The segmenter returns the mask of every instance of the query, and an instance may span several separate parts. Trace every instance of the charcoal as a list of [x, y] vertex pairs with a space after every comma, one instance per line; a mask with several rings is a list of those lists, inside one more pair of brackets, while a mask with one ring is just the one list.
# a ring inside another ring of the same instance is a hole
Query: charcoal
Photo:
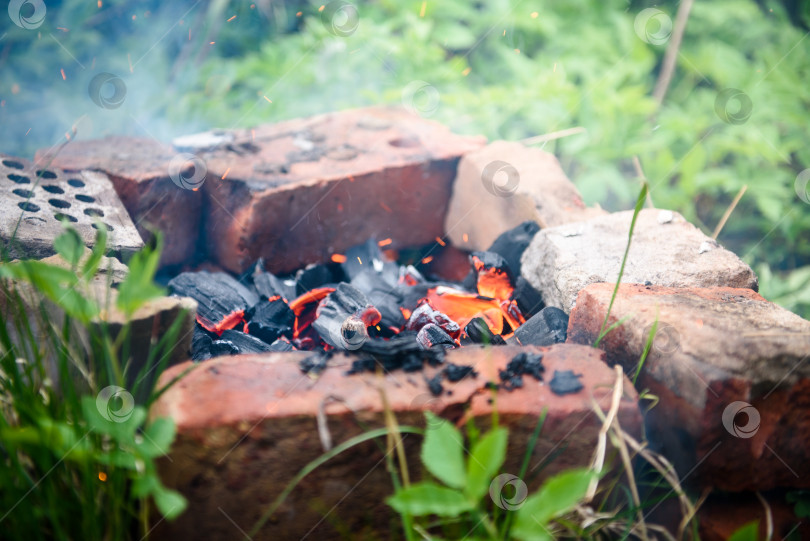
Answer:
[[223, 331], [220, 340], [229, 342], [236, 346], [240, 353], [259, 353], [269, 351], [271, 345], [258, 338], [237, 330], [232, 329]]
[[500, 335], [492, 333], [486, 322], [483, 318], [478, 317], [472, 319], [467, 325], [464, 330], [465, 333], [469, 338], [472, 343], [480, 344], [499, 345], [505, 344], [504, 340]]
[[267, 299], [277, 296], [290, 301], [296, 297], [295, 281], [291, 279], [284, 280], [270, 273], [263, 270], [263, 262], [260, 260], [256, 265], [255, 269], [252, 275], [254, 286], [260, 296]]
[[269, 351], [282, 352], [293, 351], [294, 349], [293, 345], [287, 340], [283, 338], [279, 338], [269, 345]]
[[352, 278], [351, 284], [365, 294], [372, 305], [378, 309], [381, 315], [381, 326], [399, 328], [406, 323], [400, 309], [404, 298], [403, 292], [396, 282], [396, 275], [393, 275], [393, 283], [383, 274], [367, 268], [360, 272]]
[[561, 310], [555, 307], [551, 307], [547, 306], [528, 320], [515, 331], [515, 335], [521, 345], [527, 345], [548, 346], [557, 343], [565, 342], [567, 336], [568, 316]]
[[212, 342], [210, 349], [210, 357], [216, 357], [228, 355], [235, 355], [241, 352], [236, 345], [231, 342], [227, 340], [216, 340]]
[[509, 300], [515, 301], [522, 314], [526, 317], [531, 317], [540, 311], [544, 306], [541, 293], [536, 290], [528, 281], [521, 276], [519, 276], [516, 281], [514, 290]]
[[489, 251], [477, 251], [470, 254], [470, 259], [473, 263], [477, 258], [483, 265], [483, 270], [496, 269], [504, 271], [511, 279], [513, 275], [511, 270], [506, 260], [500, 254]]
[[308, 357], [299, 362], [299, 367], [303, 373], [315, 376], [320, 375], [327, 367], [328, 362], [331, 357], [331, 353], [322, 353], [324, 354], [319, 354]]
[[272, 343], [281, 336], [292, 337], [295, 315], [284, 300], [276, 299], [272, 301], [261, 301], [246, 311], [245, 315], [248, 320], [248, 333], [258, 338], [269, 344]]
[[551, 391], [558, 395], [562, 395], [566, 394], [575, 393], [579, 391], [583, 388], [583, 384], [578, 380], [583, 376], [580, 374], [576, 374], [572, 371], [568, 370], [559, 371], [555, 370], [554, 374], [550, 383], [549, 384]]
[[387, 371], [399, 369], [408, 372], [421, 370], [425, 361], [433, 367], [444, 363], [444, 347], [435, 347], [425, 351], [416, 341], [416, 333], [409, 331], [404, 331], [389, 340], [376, 339], [372, 338], [367, 340], [357, 352], [362, 357], [353, 362], [348, 374], [370, 371], [375, 371], [378, 365]]
[[221, 272], [213, 273], [205, 271], [183, 273], [169, 281], [168, 285], [171, 292], [177, 295], [193, 298], [198, 304], [197, 315], [213, 323], [220, 322], [228, 315], [236, 311], [244, 310], [257, 303], [259, 299], [257, 295], [230, 275]]
[[407, 323], [405, 329], [413, 331], [419, 331], [428, 324], [432, 324], [441, 328], [451, 339], [459, 336], [460, 332], [460, 328], [458, 324], [443, 313], [433, 309], [428, 303], [424, 303], [416, 308], [412, 313]]
[[342, 281], [343, 274], [339, 266], [335, 265], [311, 264], [296, 273], [296, 297], [314, 289], [327, 286], [331, 286]]
[[530, 375], [541, 382], [545, 368], [542, 364], [543, 353], [535, 353], [521, 352], [514, 356], [507, 365], [505, 370], [501, 370], [499, 374], [503, 387], [508, 390], [512, 390], [523, 386], [523, 375]]
[[205, 331], [201, 326], [195, 325], [194, 333], [192, 338], [191, 347], [191, 360], [194, 362], [199, 362], [211, 358], [211, 348], [213, 340], [209, 333]]
[[447, 348], [454, 348], [456, 345], [452, 337], [448, 334], [440, 327], [433, 323], [428, 323], [419, 330], [416, 340], [423, 349], [429, 349], [435, 346], [439, 346]]
[[520, 276], [521, 272], [521, 259], [522, 255], [540, 228], [538, 224], [532, 221], [527, 221], [499, 235], [487, 251], [496, 253], [503, 257], [514, 276]]
[[375, 238], [371, 238], [366, 243], [355, 246], [349, 249], [345, 254], [346, 259], [341, 265], [342, 270], [349, 281], [354, 282], [354, 279], [361, 273], [370, 270], [382, 276], [384, 280], [392, 285], [396, 284], [400, 267], [395, 263], [388, 260], [381, 250]]
[[469, 376], [474, 378], [478, 376], [478, 374], [471, 365], [456, 365], [448, 362], [447, 365], [443, 371], [443, 373], [446, 379], [451, 382], [457, 382]]
[[425, 380], [429, 390], [433, 396], [437, 396], [441, 395], [444, 389], [441, 383], [442, 376], [441, 372], [432, 378], [427, 378]]
[[[365, 327], [378, 324], [380, 320], [380, 313], [370, 305], [365, 295], [358, 289], [350, 284], [341, 282], [333, 292], [328, 295], [320, 307], [318, 316], [312, 324], [313, 328], [317, 331], [322, 339], [331, 346], [342, 349], [357, 349], [367, 336], [358, 337], [356, 319], [362, 323], [362, 332], [365, 333]], [[346, 342], [349, 337], [357, 338], [357, 342]]]

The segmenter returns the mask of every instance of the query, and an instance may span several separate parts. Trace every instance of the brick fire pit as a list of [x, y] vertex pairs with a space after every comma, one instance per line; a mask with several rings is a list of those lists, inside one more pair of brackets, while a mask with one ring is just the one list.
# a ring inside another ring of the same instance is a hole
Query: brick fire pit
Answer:
[[[439, 368], [426, 366], [423, 372], [345, 375], [355, 357], [351, 352], [334, 355], [323, 374], [304, 374], [299, 363], [313, 353], [294, 351], [219, 357], [200, 363], [153, 405], [151, 416], [169, 415], [177, 422], [178, 438], [162, 468], [167, 483], [189, 497], [190, 509], [175, 522], [157, 524], [158, 538], [197, 537], [231, 539], [248, 530], [296, 472], [328, 447], [325, 436], [335, 445], [382, 423], [382, 391], [402, 424], [423, 425], [426, 408], [459, 425], [471, 417], [486, 427], [494, 406], [511, 433], [505, 472], [517, 471], [538, 416], [547, 407], [549, 417], [531, 459], [534, 467], [552, 455], [558, 457], [529, 483], [531, 490], [555, 471], [590, 462], [600, 423], [592, 407], [607, 409], [618, 363], [633, 376], [651, 327], [658, 327], [648, 361], [640, 371], [636, 389], [652, 391], [661, 402], [642, 417], [634, 385], [626, 377], [618, 418], [623, 429], [638, 438], [644, 430], [652, 445], [674, 463], [683, 484], [741, 493], [810, 487], [810, 469], [803, 457], [810, 438], [810, 403], [807, 399], [810, 323], [756, 295], [757, 279], [750, 267], [671, 210], [646, 209], [640, 214], [624, 280], [609, 322], [627, 319], [595, 349], [590, 346], [599, 333], [621, 262], [632, 213], [612, 213], [587, 207], [552, 155], [517, 144], [454, 135], [441, 125], [393, 109], [369, 108], [229, 132], [220, 131], [183, 138], [173, 145], [123, 137], [73, 143], [58, 156], [37, 155], [60, 172], [107, 175], [141, 235], [154, 226], [165, 233], [168, 245], [161, 262], [167, 275], [200, 268], [249, 274], [260, 257], [270, 272], [287, 273], [311, 264], [325, 263], [374, 236], [390, 251], [430, 247], [420, 269], [458, 280], [466, 274], [467, 250], [485, 250], [501, 234], [527, 220], [540, 224], [540, 231], [527, 237], [528, 248], [513, 262], [519, 286], [533, 289], [545, 305], [570, 316], [566, 343], [538, 348], [518, 335], [495, 347], [469, 345], [448, 351], [446, 361], [475, 368], [477, 376], [446, 384], [438, 397], [428, 381]], [[392, 490], [379, 447], [368, 443], [334, 459], [305, 479], [257, 538], [328, 537], [344, 530], [385, 537], [396, 527], [392, 512], [382, 501]], [[499, 382], [499, 372], [520, 352], [543, 353], [544, 381], [526, 377], [522, 388], [493, 390], [486, 384]], [[552, 392], [548, 381], [555, 370], [580, 374], [581, 390], [563, 396]], [[408, 436], [405, 444], [416, 472], [420, 438]], [[540, 312], [525, 324], [541, 329], [551, 325]], [[163, 374], [164, 383], [190, 366], [189, 361]], [[792, 527], [787, 516], [775, 529], [784, 534]], [[726, 511], [740, 525], [748, 518]]]

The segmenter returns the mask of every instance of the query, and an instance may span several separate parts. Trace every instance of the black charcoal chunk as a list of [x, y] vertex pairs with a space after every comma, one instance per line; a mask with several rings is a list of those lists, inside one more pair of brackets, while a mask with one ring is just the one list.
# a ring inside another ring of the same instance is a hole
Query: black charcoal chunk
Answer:
[[194, 333], [192, 338], [191, 347], [191, 361], [198, 362], [211, 358], [211, 348], [213, 340], [209, 333], [202, 329], [199, 325], [195, 325]]
[[381, 315], [381, 327], [388, 328], [393, 327], [398, 329], [404, 325], [405, 321], [400, 307], [404, 299], [403, 293], [396, 282], [396, 274], [393, 274], [394, 283], [390, 283], [384, 275], [371, 269], [365, 269], [352, 278], [351, 284], [364, 293], [371, 304], [377, 308]]
[[576, 374], [572, 371], [568, 370], [559, 371], [555, 370], [553, 377], [549, 385], [551, 391], [558, 395], [562, 395], [566, 394], [575, 393], [579, 391], [583, 388], [583, 384], [578, 380], [583, 376], [580, 374]]
[[477, 258], [483, 265], [482, 271], [492, 269], [492, 268], [504, 271], [512, 282], [514, 274], [505, 258], [496, 252], [488, 251], [475, 251], [470, 256], [470, 261], [472, 262], [473, 258]]
[[543, 353], [535, 353], [523, 352], [514, 356], [507, 365], [505, 370], [501, 370], [499, 374], [503, 387], [508, 390], [523, 387], [523, 375], [530, 375], [541, 382], [545, 368], [542, 364]]
[[519, 276], [521, 272], [521, 266], [520, 261], [524, 252], [540, 228], [538, 224], [532, 221], [526, 221], [512, 229], [505, 232], [498, 236], [487, 251], [496, 253], [500, 255], [505, 259], [508, 266], [515, 276]]
[[210, 348], [210, 358], [229, 355], [235, 355], [240, 353], [239, 349], [236, 345], [231, 342], [227, 340], [214, 340]]
[[458, 337], [460, 330], [459, 325], [445, 314], [433, 309], [428, 303], [424, 303], [416, 308], [412, 313], [406, 325], [406, 330], [419, 331], [428, 324], [433, 324], [439, 327], [452, 338]]
[[[323, 340], [333, 347], [344, 349], [357, 349], [367, 338], [362, 318], [364, 314], [373, 309], [365, 295], [358, 288], [342, 281], [320, 306], [317, 319], [313, 322], [312, 326]], [[352, 341], [347, 333], [351, 332]]]
[[288, 341], [282, 338], [275, 340], [269, 347], [270, 351], [279, 352], [283, 352], [292, 351], [294, 348], [292, 344]]
[[219, 341], [225, 341], [229, 342], [237, 348], [239, 353], [259, 353], [271, 351], [270, 345], [258, 338], [237, 330], [231, 329], [223, 331]]
[[432, 378], [426, 379], [427, 386], [433, 396], [439, 396], [443, 391], [443, 387], [441, 383], [442, 376], [441, 372]]
[[528, 318], [538, 313], [544, 306], [541, 293], [534, 288], [528, 281], [519, 275], [515, 283], [515, 287], [509, 299], [515, 301], [522, 314]]
[[325, 353], [308, 357], [299, 362], [299, 367], [302, 372], [315, 376], [320, 375], [327, 367], [328, 361], [331, 357], [331, 353]]
[[483, 318], [478, 317], [472, 319], [463, 330], [470, 339], [472, 343], [480, 344], [499, 345], [505, 344], [504, 340], [500, 335], [492, 333], [486, 322]]
[[270, 344], [280, 337], [285, 336], [289, 338], [292, 336], [295, 315], [284, 300], [276, 299], [272, 301], [261, 301], [249, 309], [245, 315], [248, 322], [248, 331], [250, 335], [257, 337]]
[[416, 341], [416, 333], [409, 331], [404, 331], [388, 340], [373, 338], [368, 339], [355, 353], [362, 357], [357, 360], [353, 361], [350, 369], [346, 374], [351, 374], [369, 371], [374, 372], [377, 366], [381, 366], [386, 371], [400, 369], [407, 372], [417, 371], [422, 369], [425, 362], [432, 366], [436, 366], [444, 363], [444, 347], [435, 347], [425, 351]]
[[335, 276], [332, 270], [329, 266], [320, 264], [311, 264], [296, 273], [296, 295], [299, 296], [307, 292], [317, 288], [323, 287], [327, 285], [337, 283], [341, 281], [342, 276]]
[[452, 337], [448, 334], [440, 327], [433, 323], [429, 323], [425, 325], [418, 331], [416, 339], [417, 343], [424, 349], [430, 349], [435, 346], [440, 346], [446, 348], [454, 348], [456, 345]]
[[352, 247], [345, 253], [346, 259], [341, 265], [342, 269], [348, 280], [353, 282], [356, 276], [365, 271], [371, 271], [382, 276], [390, 285], [394, 285], [398, 280], [399, 266], [395, 263], [388, 260], [381, 250], [375, 238], [372, 237], [365, 243]]
[[255, 289], [261, 297], [268, 299], [278, 296], [289, 301], [293, 300], [296, 296], [296, 284], [294, 279], [282, 279], [269, 272], [264, 271], [260, 261], [256, 266], [256, 270], [253, 272], [252, 277]]
[[446, 379], [451, 382], [457, 382], [468, 376], [474, 378], [478, 376], [478, 374], [471, 365], [459, 365], [448, 363], [443, 372]]
[[167, 284], [172, 294], [193, 298], [198, 304], [197, 314], [213, 323], [219, 322], [226, 316], [235, 311], [247, 309], [257, 303], [259, 299], [255, 293], [228, 274], [221, 272], [211, 273], [207, 271], [181, 273]]
[[515, 336], [521, 345], [527, 345], [548, 346], [557, 343], [561, 343], [565, 342], [567, 336], [568, 316], [559, 308], [547, 306], [528, 320], [515, 331]]

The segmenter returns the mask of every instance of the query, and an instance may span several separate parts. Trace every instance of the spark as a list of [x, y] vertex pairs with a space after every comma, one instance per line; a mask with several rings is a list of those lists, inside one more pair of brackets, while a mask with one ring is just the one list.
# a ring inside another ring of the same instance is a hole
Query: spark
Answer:
[[234, 15], [230, 18], [226, 20], [228, 21], [225, 22], [230, 22], [236, 18], [237, 16], [238, 15]]
[[270, 100], [267, 96], [263, 96], [264, 99], [268, 102], [272, 104], [273, 103], [272, 100]]
[[337, 209], [339, 212], [343, 212], [344, 208], [342, 204], [340, 203], [337, 204]]
[[363, 264], [361, 259], [358, 255], [357, 258], [357, 259], [360, 265], [362, 265]]
[[57, 27], [57, 29], [62, 31], [65, 32], [69, 32], [69, 29], [68, 29], [64, 27]]
[[231, 167], [228, 167], [224, 173], [221, 177], [221, 180], [225, 180], [231, 169]]
[[30, 132], [32, 128], [29, 128], [27, 132], [26, 131], [25, 136], [27, 136]]
[[64, 81], [65, 79], [66, 81], [66, 75], [64, 69], [60, 69], [61, 75]]
[[466, 77], [471, 71], [471, 67], [467, 67], [462, 71], [462, 75]]
[[331, 260], [336, 263], [341, 263], [345, 262], [347, 259], [346, 255], [341, 254], [334, 254], [331, 256]]
[[[104, 472], [100, 472], [102, 471], [98, 472], [98, 478], [101, 482], [105, 482], [107, 479], [107, 474]], [[99, 3], [100, 4], [101, 4], [100, 0]]]
[[441, 238], [437, 236], [435, 239], [438, 244], [444, 247], [446, 244]]
[[209, 42], [210, 45], [214, 45], [215, 43], [215, 41], [213, 41]]
[[503, 36], [505, 37], [506, 31], [506, 29], [504, 29], [502, 35]]
[[430, 263], [433, 259], [433, 256], [431, 255], [422, 259], [421, 262], [422, 264], [426, 264]]
[[136, 20], [137, 16], [136, 14], [133, 14], [131, 18], [134, 22]]
[[465, 232], [462, 236], [462, 239], [464, 243], [467, 243], [469, 241], [468, 236]]
[[535, 19], [538, 18], [539, 14], [538, 12], [533, 12], [530, 14], [531, 18]]
[[389, 213], [393, 213], [392, 212], [391, 208], [386, 205], [385, 203], [381, 202], [380, 201], [380, 206], [386, 211]]
[[553, 73], [557, 73], [556, 72], [557, 63], [555, 61], [553, 68]]
[[320, 12], [321, 12], [325, 9], [325, 5], [321, 5], [318, 10]]
[[378, 246], [381, 247], [387, 246], [393, 243], [391, 238], [387, 238], [378, 242]]
[[300, 17], [302, 16], [302, 12], [300, 11], [296, 13], [296, 17]]
[[422, 18], [425, 16], [426, 8], [426, 4], [427, 4], [426, 0], [422, 2], [422, 3], [419, 16]]
[[129, 66], [129, 70], [131, 74], [132, 72], [133, 74], [134, 68], [131, 61], [131, 57], [130, 53], [127, 53], [127, 57]]
[[99, 10], [100, 9], [102, 8], [102, 0], [98, 0], [97, 5]]
[[375, 328], [379, 331], [381, 331], [381, 329], [380, 325], [377, 325]]

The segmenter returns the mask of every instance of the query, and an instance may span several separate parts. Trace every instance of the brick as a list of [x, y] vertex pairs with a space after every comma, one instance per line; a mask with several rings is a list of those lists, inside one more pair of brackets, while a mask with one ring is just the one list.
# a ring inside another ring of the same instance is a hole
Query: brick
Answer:
[[94, 245], [96, 233], [94, 220], [99, 219], [108, 228], [108, 249], [127, 257], [142, 247], [143, 243], [128, 214], [113, 190], [109, 179], [103, 174], [91, 171], [69, 173], [51, 166], [46, 167], [23, 159], [0, 154], [0, 240], [9, 252], [10, 258], [33, 258], [38, 259], [55, 254], [52, 241], [64, 231], [61, 220], [67, 220], [79, 234], [86, 245], [90, 247]]
[[[174, 159], [180, 154], [170, 146], [145, 138], [114, 136], [101, 139], [70, 142], [54, 158], [44, 149], [37, 152], [37, 160], [44, 163], [53, 158], [52, 166], [72, 171], [85, 170], [102, 171], [108, 175], [117, 193], [143, 238], [152, 237], [151, 229], [157, 229], [164, 234], [164, 249], [161, 255], [161, 266], [194, 263], [201, 222], [202, 197], [200, 192], [183, 188], [172, 180], [170, 170]], [[183, 175], [188, 177], [196, 173], [190, 162], [180, 161], [174, 176]]]
[[768, 516], [770, 511], [773, 528], [772, 539], [808, 539], [810, 535], [810, 525], [805, 518], [797, 517], [791, 504], [786, 501], [784, 493], [768, 493], [763, 496], [769, 507], [768, 512], [755, 493], [732, 494], [712, 494], [698, 510], [699, 532], [701, 541], [724, 541], [730, 538], [733, 533], [746, 524], [755, 520], [759, 521], [759, 539], [768, 539]]
[[[672, 287], [704, 287], [721, 286], [757, 289], [757, 279], [752, 270], [734, 254], [713, 241], [675, 212], [665, 210], [643, 209], [638, 216], [626, 265], [622, 283], [644, 283]], [[589, 284], [597, 282], [616, 282], [625, 250], [633, 212], [625, 211], [591, 219], [587, 221], [541, 230], [524, 253], [522, 259], [522, 275], [542, 294], [545, 304], [570, 312], [579, 291]]]
[[375, 235], [379, 239], [392, 238], [391, 250], [430, 243], [443, 232], [443, 223], [459, 156], [483, 145], [483, 138], [455, 136], [442, 125], [398, 109], [368, 108], [327, 114], [234, 132], [234, 141], [202, 154], [211, 178], [203, 187], [210, 200], [205, 232], [214, 258], [229, 271], [242, 272], [259, 257], [264, 257], [269, 270], [279, 273], [292, 271], [314, 262], [321, 262]]
[[495, 141], [483, 148], [466, 154], [460, 162], [445, 223], [447, 235], [456, 247], [468, 250], [486, 250], [498, 235], [528, 220], [534, 221], [544, 228], [587, 219], [605, 213], [600, 208], [586, 208], [578, 191], [565, 174], [555, 156], [539, 149], [526, 147], [518, 142]]
[[[247, 532], [284, 486], [305, 464], [323, 454], [316, 419], [322, 407], [333, 444], [337, 445], [366, 430], [383, 426], [381, 388], [400, 424], [425, 426], [422, 411], [426, 408], [459, 425], [464, 423], [465, 409], [482, 429], [491, 421], [493, 395], [482, 387], [519, 351], [542, 351], [548, 381], [556, 369], [582, 373], [583, 391], [563, 396], [554, 395], [546, 384], [525, 376], [523, 389], [496, 392], [500, 423], [510, 428], [509, 452], [503, 472], [518, 472], [530, 436], [544, 407], [549, 412], [530, 464], [532, 471], [555, 451], [566, 450], [527, 483], [533, 491], [544, 478], [564, 468], [589, 464], [601, 423], [592, 410], [592, 399], [607, 410], [616, 374], [604, 364], [602, 353], [588, 346], [558, 345], [547, 348], [500, 347], [487, 349], [470, 347], [448, 352], [448, 362], [474, 365], [480, 376], [455, 383], [444, 382], [445, 391], [439, 398], [429, 394], [425, 379], [437, 370], [428, 367], [424, 374], [395, 372], [380, 376], [369, 374], [344, 376], [352, 357], [334, 355], [328, 368], [316, 379], [300, 373], [297, 362], [308, 357], [307, 353], [265, 354], [218, 358], [199, 365], [158, 399], [149, 415], [173, 417], [179, 434], [162, 469], [164, 480], [187, 496], [191, 507], [173, 523], [160, 523], [155, 531], [156, 539], [183, 538], [231, 539], [239, 534], [234, 524]], [[384, 537], [400, 527], [383, 500], [394, 491], [379, 447], [371, 443], [352, 448], [318, 468], [299, 485], [256, 539], [299, 538], [309, 533], [314, 538], [334, 537], [333, 519], [358, 535]], [[625, 394], [619, 409], [620, 424], [631, 434], [639, 435], [641, 419], [632, 385], [625, 380]], [[418, 455], [421, 438], [413, 435], [404, 438], [412, 479], [419, 477]], [[184, 363], [163, 374], [165, 382], [190, 366]]]
[[[810, 438], [810, 338], [810, 322], [766, 300], [748, 288], [675, 288], [622, 284], [607, 325], [626, 317], [626, 322], [608, 334], [599, 346], [607, 352], [608, 363], [621, 363], [629, 375], [634, 373], [653, 323], [659, 321], [654, 341], [636, 385], [659, 397], [660, 402], [647, 413], [648, 436], [690, 482], [729, 491], [764, 490], [776, 487], [810, 487], [810, 468], [805, 457]], [[581, 291], [569, 321], [568, 342], [591, 344], [598, 335], [612, 294], [613, 284], [592, 284]]]

